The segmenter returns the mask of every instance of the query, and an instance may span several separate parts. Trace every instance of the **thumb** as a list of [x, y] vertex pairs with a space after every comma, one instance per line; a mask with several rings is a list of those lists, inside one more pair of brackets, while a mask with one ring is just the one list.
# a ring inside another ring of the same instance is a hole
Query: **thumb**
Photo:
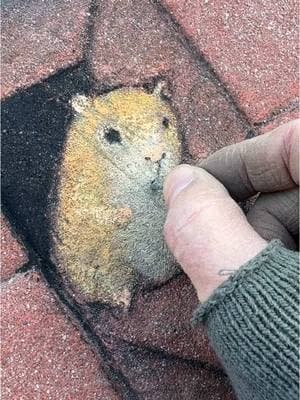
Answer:
[[196, 289], [200, 301], [205, 301], [220, 284], [227, 279], [228, 275], [255, 256], [266, 247], [267, 242], [259, 236], [249, 224], [241, 209], [233, 200], [223, 185], [205, 170], [187, 165], [180, 165], [171, 172], [166, 179], [164, 189], [164, 194], [168, 209], [168, 213], [164, 229], [165, 239], [171, 251], [191, 280]]

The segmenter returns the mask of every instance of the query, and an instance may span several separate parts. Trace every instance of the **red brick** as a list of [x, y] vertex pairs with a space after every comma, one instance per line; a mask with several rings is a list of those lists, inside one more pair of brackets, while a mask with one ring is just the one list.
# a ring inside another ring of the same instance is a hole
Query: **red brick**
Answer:
[[25, 2], [21, 1], [7, 2], [2, 6], [2, 97], [6, 97], [21, 87], [30, 85], [61, 69], [76, 63], [82, 58], [83, 50], [84, 28], [88, 13], [89, 0], [65, 0], [58, 2], [52, 0], [44, 2]]
[[13, 232], [7, 219], [1, 214], [1, 266], [0, 277], [1, 281], [10, 278], [15, 272], [19, 268], [28, 261], [27, 255], [26, 251], [24, 247]]
[[162, 2], [169, 10], [183, 29], [186, 35], [210, 63], [218, 75], [235, 97], [239, 105], [252, 121], [260, 121], [267, 117], [271, 112], [286, 105], [297, 97], [299, 91], [298, 80], [298, 2], [294, 0], [277, 0], [271, 4], [268, 0], [255, 0], [248, 2], [243, 0], [231, 1], [191, 0], [187, 1], [173, 0], [162, 0]]
[[169, 358], [158, 352], [149, 351], [129, 344], [121, 341], [115, 341], [110, 337], [106, 337], [105, 344], [110, 350], [114, 359], [114, 365], [116, 369], [120, 370], [129, 382], [138, 399], [145, 400], [155, 400], [159, 399], [168, 400], [234, 400], [234, 396], [227, 379], [224, 375], [204, 368], [200, 365], [186, 361], [174, 358]]
[[116, 396], [106, 379], [98, 363], [96, 356], [83, 340], [77, 330], [61, 311], [45, 284], [36, 272], [24, 275], [20, 275], [3, 285], [1, 292], [2, 318], [1, 324], [2, 390], [2, 396], [7, 400], [23, 399], [22, 400], [42, 399], [73, 400], [92, 399], [117, 400]]
[[281, 125], [286, 123], [292, 120], [300, 118], [300, 112], [297, 110], [292, 110], [294, 111], [289, 111], [281, 114], [279, 115], [274, 119], [260, 128], [260, 133], [265, 133], [277, 128]]
[[213, 365], [218, 368], [221, 368], [216, 357], [209, 345], [208, 339], [203, 328], [199, 327], [196, 329], [191, 327], [191, 321], [192, 314], [198, 303], [197, 297], [195, 291], [187, 278], [183, 274], [180, 277], [173, 279], [173, 281], [153, 291], [144, 293], [139, 295], [128, 313], [116, 313], [114, 314], [107, 310], [102, 310], [95, 315], [96, 331], [99, 336], [111, 334], [121, 339], [140, 346], [144, 346], [155, 349], [159, 349], [176, 356], [187, 359], [196, 360]]
[[[178, 115], [180, 119], [182, 127], [186, 135], [188, 151], [193, 160], [197, 161], [207, 157], [210, 154], [224, 146], [241, 141], [245, 138], [247, 130], [232, 108], [229, 102], [221, 95], [220, 90], [213, 82], [204, 75], [194, 74], [186, 68], [173, 77], [173, 84], [176, 88], [173, 96], [174, 100], [174, 105], [178, 111]], [[190, 90], [186, 96], [184, 95], [185, 87], [189, 87]]]
[[180, 128], [184, 133], [188, 143], [189, 150], [195, 159], [202, 158], [207, 154], [227, 144], [242, 140], [246, 134], [244, 125], [217, 83], [212, 82], [211, 77], [203, 66], [196, 61], [192, 53], [183, 45], [180, 37], [170, 23], [158, 10], [155, 6], [144, 0], [112, 0], [101, 5], [99, 14], [95, 21], [95, 32], [94, 43], [91, 56], [91, 65], [95, 79], [102, 85], [111, 86], [141, 84], [157, 76], [162, 76], [169, 81], [172, 92], [172, 101], [180, 121]]

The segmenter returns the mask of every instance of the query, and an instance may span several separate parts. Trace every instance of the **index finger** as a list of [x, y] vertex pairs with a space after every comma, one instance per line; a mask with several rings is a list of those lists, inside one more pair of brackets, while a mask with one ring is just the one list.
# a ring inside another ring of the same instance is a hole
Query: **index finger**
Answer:
[[254, 195], [258, 192], [273, 192], [291, 189], [299, 185], [299, 143], [300, 119], [285, 124], [274, 130], [264, 135], [247, 140], [243, 142], [225, 147], [207, 158], [199, 165], [215, 177], [225, 186], [232, 196], [239, 200], [243, 200]]

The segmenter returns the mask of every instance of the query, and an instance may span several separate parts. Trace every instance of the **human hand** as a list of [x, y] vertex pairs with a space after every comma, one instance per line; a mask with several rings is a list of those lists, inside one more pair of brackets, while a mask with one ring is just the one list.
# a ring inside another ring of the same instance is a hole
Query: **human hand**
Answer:
[[[298, 191], [299, 179], [299, 142], [300, 120], [295, 120], [261, 136], [221, 149], [202, 162], [199, 168], [181, 164], [169, 174], [165, 182], [164, 191], [165, 199], [169, 209], [164, 229], [165, 239], [173, 254], [193, 283], [201, 302], [205, 301], [219, 285], [223, 283], [231, 273], [253, 258], [266, 247], [269, 240], [279, 238], [288, 248], [295, 249], [296, 245], [293, 237], [298, 234], [299, 211], [299, 195]], [[260, 192], [260, 195], [246, 217], [236, 201], [244, 200]]]

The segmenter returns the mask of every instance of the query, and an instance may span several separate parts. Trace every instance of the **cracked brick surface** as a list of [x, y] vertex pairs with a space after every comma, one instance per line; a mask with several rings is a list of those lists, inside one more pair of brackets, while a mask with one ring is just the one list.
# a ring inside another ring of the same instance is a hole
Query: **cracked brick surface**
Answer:
[[18, 399], [31, 400], [40, 398], [58, 400], [95, 400], [100, 398], [104, 400], [115, 400], [119, 399], [111, 387], [104, 374], [94, 353], [85, 342], [78, 331], [58, 306], [54, 298], [38, 273], [32, 272], [25, 275], [21, 274], [9, 282], [2, 285], [1, 292], [2, 317], [1, 322], [1, 359], [2, 371], [1, 394], [6, 400], [14, 400]]

